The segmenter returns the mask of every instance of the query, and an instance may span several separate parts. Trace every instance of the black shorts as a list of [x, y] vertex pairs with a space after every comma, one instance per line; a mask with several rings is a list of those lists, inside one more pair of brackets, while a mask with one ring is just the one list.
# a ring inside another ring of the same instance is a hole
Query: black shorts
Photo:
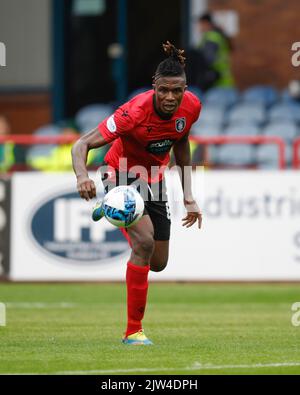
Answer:
[[106, 194], [112, 187], [122, 185], [129, 185], [139, 180], [137, 189], [140, 193], [144, 200], [145, 205], [144, 214], [142, 215], [149, 215], [154, 227], [154, 240], [162, 241], [166, 241], [170, 239], [170, 231], [171, 225], [170, 212], [165, 181], [163, 178], [159, 183], [151, 184], [145, 182], [141, 182], [136, 176], [132, 176], [128, 174], [120, 174], [116, 169], [116, 178], [112, 182], [107, 172], [102, 173], [102, 180]]

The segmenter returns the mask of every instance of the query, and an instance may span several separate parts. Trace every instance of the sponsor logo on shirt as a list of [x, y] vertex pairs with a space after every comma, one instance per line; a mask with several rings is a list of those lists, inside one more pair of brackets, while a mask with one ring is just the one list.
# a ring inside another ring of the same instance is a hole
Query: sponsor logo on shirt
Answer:
[[150, 142], [147, 147], [146, 150], [151, 153], [154, 154], [163, 154], [170, 151], [171, 148], [174, 142], [174, 140], [166, 139], [162, 140], [159, 140]]
[[113, 133], [117, 131], [117, 127], [114, 119], [114, 115], [113, 115], [109, 117], [107, 121], [107, 127], [110, 132]]
[[186, 126], [186, 119], [187, 118], [184, 117], [176, 119], [175, 124], [176, 131], [180, 133], [183, 132]]

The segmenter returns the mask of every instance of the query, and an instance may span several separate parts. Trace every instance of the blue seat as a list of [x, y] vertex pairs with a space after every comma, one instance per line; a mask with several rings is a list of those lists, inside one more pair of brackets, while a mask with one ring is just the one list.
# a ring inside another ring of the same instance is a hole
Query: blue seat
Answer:
[[113, 109], [111, 105], [103, 104], [93, 104], [82, 108], [78, 112], [75, 117], [75, 121], [80, 131], [84, 133], [90, 131], [98, 126], [98, 124], [113, 113]]
[[243, 124], [243, 123], [238, 124], [234, 123], [227, 126], [224, 132], [225, 135], [234, 136], [258, 136], [261, 132], [261, 128], [257, 126], [250, 123]]
[[227, 107], [231, 107], [237, 103], [239, 99], [239, 95], [238, 91], [234, 88], [219, 88], [215, 87], [217, 88], [212, 88], [208, 91], [206, 92], [205, 97], [205, 102], [206, 104], [217, 105], [222, 105]]
[[28, 150], [26, 154], [26, 157], [27, 163], [31, 163], [33, 162], [35, 158], [43, 157], [47, 157], [51, 155], [52, 152], [56, 146], [57, 145], [37, 145], [31, 146]]
[[[260, 145], [257, 149], [256, 154], [256, 159], [258, 168], [263, 169], [274, 169], [278, 168], [279, 154], [278, 148], [279, 147], [274, 144], [268, 144], [264, 145]], [[292, 146], [291, 144], [287, 144], [285, 153], [286, 157], [286, 164], [291, 166], [293, 154]]]
[[[32, 162], [34, 158], [40, 157], [42, 156], [46, 157], [50, 155], [53, 150], [57, 145], [55, 144], [37, 144], [39, 145], [34, 145], [32, 146], [28, 149], [26, 154], [27, 162]], [[58, 126], [53, 124], [49, 124], [43, 126], [39, 128], [33, 132], [33, 135], [38, 136], [59, 136], [62, 129]]]
[[[207, 124], [203, 124], [198, 123], [194, 124], [191, 131], [193, 136], [206, 137], [213, 137], [218, 136], [222, 134], [222, 129], [219, 125]], [[207, 145], [206, 152], [207, 152], [207, 156], [210, 162], [215, 163], [217, 162], [218, 154], [219, 147], [214, 145]]]
[[295, 99], [295, 98], [290, 95], [289, 89], [286, 89], [282, 91], [281, 98], [282, 102], [287, 103], [299, 105], [300, 103], [300, 101]]
[[243, 103], [237, 105], [233, 108], [229, 114], [228, 119], [230, 124], [237, 123], [241, 123], [245, 124], [245, 123], [257, 125], [260, 125], [266, 122], [266, 111], [264, 106], [260, 104]]
[[269, 112], [269, 120], [272, 121], [291, 121], [300, 122], [300, 104], [298, 104], [290, 102], [286, 102], [284, 103], [280, 103], [272, 107]]
[[200, 116], [197, 122], [196, 123], [197, 127], [198, 125], [200, 126], [204, 124], [207, 125], [211, 125], [221, 127], [226, 120], [225, 115], [225, 107], [222, 105], [210, 105], [208, 104], [203, 106]]
[[211, 124], [212, 125], [206, 124], [195, 123], [192, 127], [191, 132], [191, 134], [195, 136], [208, 137], [218, 136], [222, 134], [222, 129], [220, 126]]
[[207, 145], [206, 152], [206, 162], [212, 165], [218, 164], [219, 160], [219, 154], [220, 146], [216, 145]]
[[299, 132], [299, 130], [296, 124], [292, 122], [272, 122], [274, 123], [270, 123], [263, 128], [263, 134], [267, 136], [276, 136], [280, 137], [286, 141], [288, 142], [292, 142], [297, 136]]
[[253, 146], [244, 144], [227, 144], [219, 147], [218, 160], [218, 164], [222, 165], [233, 166], [247, 166], [251, 165], [255, 163], [255, 150]]
[[34, 135], [39, 136], [56, 136], [60, 134], [61, 130], [62, 129], [58, 126], [53, 124], [49, 124], [36, 129], [33, 133]]
[[258, 85], [252, 87], [245, 90], [242, 96], [242, 98], [243, 102], [248, 103], [256, 103], [261, 104], [267, 107], [271, 106], [272, 105], [279, 99], [279, 95], [277, 90], [271, 86]]

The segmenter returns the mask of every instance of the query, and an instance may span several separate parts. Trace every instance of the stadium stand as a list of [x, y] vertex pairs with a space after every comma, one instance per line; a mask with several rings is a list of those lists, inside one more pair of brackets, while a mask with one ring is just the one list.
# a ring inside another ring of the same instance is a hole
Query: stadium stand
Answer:
[[240, 94], [238, 92], [235, 88], [213, 88], [208, 91], [207, 91], [205, 95], [204, 100], [205, 105], [222, 105], [227, 107], [228, 108], [234, 105], [238, 102], [240, 98]]
[[252, 145], [240, 144], [227, 144], [229, 145], [224, 145], [219, 148], [218, 157], [218, 164], [224, 166], [228, 167], [235, 166], [247, 167], [255, 164], [255, 150]]
[[234, 124], [229, 124], [224, 130], [224, 134], [228, 135], [237, 136], [256, 136], [260, 134], [261, 133], [261, 129], [257, 126], [250, 123], [242, 123], [238, 124], [236, 123], [232, 123]]
[[254, 86], [250, 88], [246, 89], [242, 95], [242, 101], [245, 103], [250, 103], [261, 104], [266, 107], [270, 107], [271, 106], [278, 101], [279, 97], [279, 95], [276, 89], [270, 86], [258, 85], [259, 86]]
[[[258, 168], [261, 169], [274, 169], [278, 167], [278, 148], [274, 145], [262, 145], [258, 147], [257, 146], [256, 155], [256, 163]], [[287, 165], [290, 166], [292, 162], [292, 155], [293, 157], [292, 149], [292, 145], [288, 144], [287, 143], [285, 152]]]
[[199, 122], [193, 126], [192, 133], [193, 135], [197, 136], [210, 136], [208, 137], [214, 136], [222, 135], [223, 129], [220, 125], [208, 124], [202, 124]]
[[284, 139], [286, 142], [291, 143], [298, 136], [300, 132], [298, 127], [297, 127], [296, 123], [292, 122], [284, 121], [279, 121], [278, 119], [278, 122], [273, 122], [268, 124], [262, 129], [262, 133], [265, 135], [270, 136], [274, 136], [272, 135], [278, 136]]
[[[193, 165], [213, 164], [217, 163], [218, 159], [218, 154], [219, 146], [215, 145], [209, 145], [205, 147], [201, 147], [194, 143], [191, 143], [192, 161]], [[199, 136], [212, 137], [222, 135], [223, 129], [221, 125], [210, 123], [212, 124], [202, 124], [199, 120], [193, 127], [192, 131], [192, 135]]]
[[114, 110], [112, 106], [107, 104], [93, 104], [85, 107], [79, 110], [75, 117], [75, 122], [78, 128], [81, 133], [85, 133], [95, 128], [102, 120], [106, 118], [112, 114]]
[[[227, 136], [265, 136], [282, 138], [286, 143], [286, 159], [288, 167], [292, 165], [292, 145], [296, 138], [300, 138], [300, 103], [291, 97], [288, 89], [281, 92], [270, 86], [257, 85], [249, 88], [240, 94], [236, 89], [213, 88], [205, 94], [202, 113], [200, 119], [192, 128], [192, 135], [202, 137]], [[272, 144], [244, 145], [228, 144], [226, 145], [208, 145], [205, 149], [205, 156], [212, 167], [240, 166], [244, 167], [253, 166], [259, 168], [278, 168], [278, 146]], [[194, 149], [193, 163], [197, 163], [199, 149]]]
[[62, 129], [58, 126], [53, 124], [49, 124], [37, 129], [37, 130], [33, 132], [34, 135], [41, 136], [52, 136], [59, 135], [61, 130]]
[[300, 104], [298, 104], [291, 102], [287, 102], [283, 103], [280, 103], [273, 106], [269, 111], [269, 112], [268, 116], [270, 121], [289, 121], [300, 122]]
[[[286, 158], [288, 166], [292, 167], [292, 146], [296, 139], [300, 137], [300, 103], [291, 97], [288, 88], [281, 93], [269, 86], [254, 86], [239, 94], [238, 89], [214, 88], [204, 94], [198, 89], [194, 87], [187, 88], [202, 99], [203, 107], [200, 119], [192, 127], [191, 135], [197, 137], [239, 136], [246, 137], [266, 136], [282, 138], [286, 143]], [[191, 142], [192, 162], [195, 165], [207, 164], [212, 167], [256, 167], [260, 169], [278, 167], [278, 146], [274, 144], [258, 144], [254, 140], [255, 144], [232, 144], [214, 143], [200, 147], [197, 142]], [[75, 124], [80, 132], [84, 133], [96, 127], [98, 123], [113, 113], [114, 109], [110, 104], [91, 104], [79, 110], [74, 119]], [[58, 147], [54, 144], [46, 145], [41, 144], [20, 149], [26, 153], [26, 162], [31, 168], [39, 169], [36, 163], [44, 157], [46, 162], [54, 153]], [[37, 129], [33, 134], [37, 136], [58, 136], [64, 133], [64, 127], [60, 125], [53, 125], [49, 124]], [[95, 151], [93, 157], [89, 158], [89, 164], [94, 167], [102, 160], [108, 147]], [[144, 87], [133, 92], [129, 98], [147, 90], [152, 87]]]
[[267, 118], [266, 110], [263, 104], [255, 103], [241, 103], [233, 107], [229, 114], [228, 119], [231, 124], [238, 123], [244, 123], [258, 125], [262, 125], [266, 122]]
[[[27, 165], [31, 166], [32, 168], [39, 169], [39, 163], [42, 162], [44, 163], [54, 150], [57, 145], [35, 145], [29, 148], [26, 153], [26, 161]], [[50, 124], [37, 129], [33, 134], [39, 136], [56, 136], [60, 135], [61, 129], [58, 125]]]
[[300, 104], [300, 100], [298, 100], [291, 96], [290, 90], [287, 88], [285, 89], [284, 89], [281, 95], [281, 99], [283, 102], [295, 104]]
[[200, 128], [205, 125], [207, 126], [211, 126], [222, 127], [226, 122], [225, 110], [225, 106], [223, 105], [212, 105], [208, 104], [203, 107], [199, 121], [193, 126], [196, 128]]

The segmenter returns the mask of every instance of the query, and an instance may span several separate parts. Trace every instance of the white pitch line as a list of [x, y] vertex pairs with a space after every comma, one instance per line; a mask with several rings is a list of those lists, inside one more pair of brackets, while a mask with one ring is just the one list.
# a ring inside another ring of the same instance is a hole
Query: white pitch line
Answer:
[[273, 367], [296, 366], [300, 366], [300, 362], [293, 362], [289, 363], [274, 363], [264, 364], [242, 365], [217, 365], [203, 364], [203, 365], [196, 363], [192, 367], [176, 368], [145, 368], [129, 369], [103, 370], [81, 371], [75, 371], [57, 372], [53, 374], [59, 375], [66, 374], [74, 375], [79, 374], [102, 374], [119, 373], [150, 372], [159, 372], [163, 371], [165, 372], [178, 371], [182, 370], [183, 371], [193, 371], [215, 369], [213, 370], [222, 369], [227, 369], [250, 368], [260, 368]]
[[43, 302], [8, 302], [4, 305], [8, 308], [29, 309], [34, 308], [38, 309], [55, 308], [71, 308], [76, 307], [76, 304], [72, 303], [64, 302], [51, 303]]
[[[269, 363], [263, 364], [264, 363], [252, 364], [228, 365], [201, 364], [197, 362], [192, 366], [188, 367], [166, 368], [147, 368], [125, 369], [119, 369], [97, 370], [75, 371], [63, 371], [57, 372], [47, 373], [47, 375], [77, 375], [100, 374], [129, 373], [133, 373], [137, 372], [141, 373], [162, 372], [185, 371], [217, 370], [224, 369], [252, 369], [257, 368], [280, 367], [291, 367], [300, 366], [300, 362]], [[45, 373], [2, 373], [1, 375], [45, 375]]]

